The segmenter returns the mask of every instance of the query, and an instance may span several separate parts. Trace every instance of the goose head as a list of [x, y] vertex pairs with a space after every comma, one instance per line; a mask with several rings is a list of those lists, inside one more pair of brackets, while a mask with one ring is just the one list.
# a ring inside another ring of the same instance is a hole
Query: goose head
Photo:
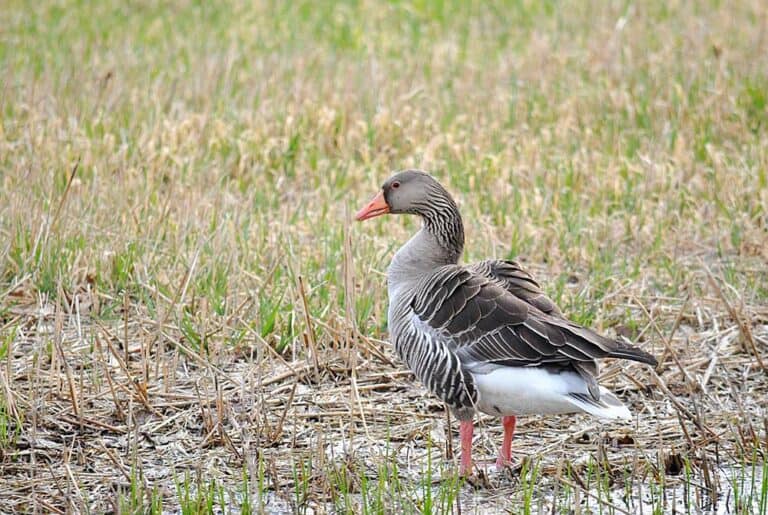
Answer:
[[390, 213], [395, 214], [415, 214], [427, 219], [440, 214], [441, 210], [446, 212], [455, 210], [456, 206], [450, 195], [437, 180], [427, 173], [419, 170], [405, 170], [395, 174], [385, 181], [377, 195], [364, 207], [356, 215], [356, 220], [361, 221]]
[[361, 221], [387, 214], [412, 214], [420, 216], [423, 220], [426, 232], [434, 238], [442, 249], [446, 261], [455, 262], [461, 254], [464, 243], [463, 223], [456, 204], [451, 196], [443, 186], [428, 173], [418, 170], [405, 170], [395, 174], [385, 181], [377, 195], [356, 214], [356, 220]]

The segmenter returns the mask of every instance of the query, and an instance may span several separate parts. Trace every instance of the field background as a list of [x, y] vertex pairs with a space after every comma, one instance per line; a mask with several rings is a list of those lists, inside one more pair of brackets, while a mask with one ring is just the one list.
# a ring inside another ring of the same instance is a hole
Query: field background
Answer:
[[[682, 2], [574, 1], [229, 2], [9, 2], [0, 9], [0, 482], [0, 512], [267, 512], [640, 513], [765, 512], [768, 508], [768, 41], [768, 8], [763, 0]], [[499, 475], [491, 465], [502, 433], [498, 419], [481, 418], [474, 445], [479, 468], [470, 482], [455, 477], [457, 425], [403, 368], [386, 342], [386, 267], [393, 252], [418, 226], [418, 220], [386, 217], [358, 225], [350, 217], [394, 170], [408, 167], [429, 169], [454, 193], [466, 218], [468, 259], [518, 257], [532, 270], [569, 317], [608, 333], [624, 335], [661, 359], [656, 371], [635, 364], [605, 363], [601, 382], [621, 395], [637, 416], [633, 423], [604, 425], [582, 416], [521, 419], [514, 447], [515, 469]]]

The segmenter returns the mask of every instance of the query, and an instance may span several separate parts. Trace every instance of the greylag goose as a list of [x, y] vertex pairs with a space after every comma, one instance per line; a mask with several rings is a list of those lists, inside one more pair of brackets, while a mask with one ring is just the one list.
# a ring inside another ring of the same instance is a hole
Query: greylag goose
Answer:
[[469, 265], [458, 265], [464, 246], [463, 222], [456, 204], [449, 193], [429, 174], [414, 169], [396, 173], [384, 183], [380, 192], [355, 215], [361, 221], [389, 213], [419, 215], [423, 221], [423, 227], [395, 253], [387, 272], [389, 301], [388, 324], [391, 341], [398, 355], [431, 392], [445, 402], [460, 423], [461, 455], [460, 473], [466, 475], [472, 472], [471, 446], [475, 411], [502, 417], [504, 435], [496, 465], [501, 468], [511, 463], [511, 447], [517, 415], [584, 413], [607, 419], [629, 419], [630, 412], [615, 395], [597, 383], [597, 358], [622, 358], [656, 366], [657, 360], [649, 353], [621, 341], [602, 336], [563, 317], [557, 306], [545, 295], [537, 282], [516, 261], [488, 260]]

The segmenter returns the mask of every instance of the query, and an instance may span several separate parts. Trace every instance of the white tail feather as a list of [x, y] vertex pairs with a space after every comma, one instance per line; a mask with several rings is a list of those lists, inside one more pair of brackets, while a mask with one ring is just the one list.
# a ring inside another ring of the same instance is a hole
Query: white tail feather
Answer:
[[600, 389], [600, 401], [595, 401], [587, 396], [579, 395], [573, 395], [569, 396], [569, 401], [582, 410], [590, 414], [600, 418], [611, 419], [621, 419], [628, 420], [632, 418], [631, 414], [626, 406], [611, 392], [601, 386]]

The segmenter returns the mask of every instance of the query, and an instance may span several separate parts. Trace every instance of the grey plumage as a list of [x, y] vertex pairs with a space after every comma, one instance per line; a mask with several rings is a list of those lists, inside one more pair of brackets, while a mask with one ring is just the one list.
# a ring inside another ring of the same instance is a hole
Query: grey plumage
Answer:
[[500, 367], [540, 367], [557, 374], [570, 371], [583, 378], [588, 394], [577, 393], [575, 399], [600, 405], [600, 388], [596, 381], [597, 360], [610, 357], [627, 359], [655, 365], [656, 359], [644, 351], [619, 341], [605, 337], [565, 319], [553, 301], [546, 296], [537, 282], [518, 263], [511, 261], [488, 260], [465, 266], [458, 265], [464, 243], [464, 230], [459, 210], [448, 192], [428, 174], [413, 169], [395, 175], [384, 184], [382, 190], [387, 212], [416, 214], [423, 218], [423, 228], [396, 253], [388, 270], [390, 337], [398, 354], [426, 387], [450, 406], [461, 420], [470, 419], [476, 410], [479, 392], [475, 384], [475, 374], [485, 374]]

